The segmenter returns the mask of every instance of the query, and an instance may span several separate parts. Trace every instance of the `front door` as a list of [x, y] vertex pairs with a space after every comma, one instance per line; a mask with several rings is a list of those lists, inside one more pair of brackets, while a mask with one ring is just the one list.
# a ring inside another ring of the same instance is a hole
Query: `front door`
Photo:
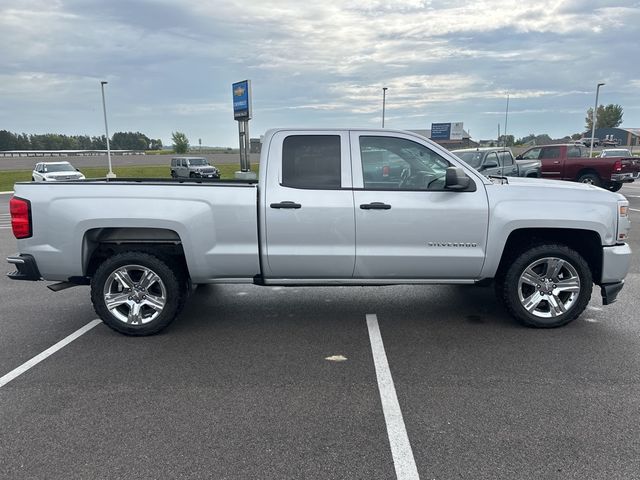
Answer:
[[266, 179], [267, 187], [263, 204], [266, 260], [263, 264], [266, 278], [283, 279], [343, 279], [352, 277], [355, 263], [355, 234], [353, 193], [351, 189], [351, 167], [348, 132], [335, 131], [299, 132], [278, 132], [272, 137], [269, 147]]
[[356, 256], [355, 277], [366, 279], [471, 279], [479, 277], [484, 262], [488, 222], [488, 203], [484, 186], [479, 178], [472, 174], [473, 188], [458, 192], [444, 190], [444, 178], [447, 167], [464, 165], [453, 164], [415, 137], [398, 133], [351, 132], [356, 229]]

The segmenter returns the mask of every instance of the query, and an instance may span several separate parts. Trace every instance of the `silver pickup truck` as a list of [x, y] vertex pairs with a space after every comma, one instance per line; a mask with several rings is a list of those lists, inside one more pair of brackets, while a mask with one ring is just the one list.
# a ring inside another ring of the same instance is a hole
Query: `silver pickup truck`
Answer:
[[590, 185], [528, 178], [488, 179], [441, 147], [417, 134], [388, 130], [320, 130], [274, 129], [265, 134], [258, 181], [128, 179], [16, 184], [10, 208], [19, 253], [7, 259], [18, 269], [8, 276], [16, 280], [48, 280], [62, 282], [48, 286], [54, 291], [81, 284], [91, 285], [91, 298], [98, 316], [111, 328], [128, 335], [148, 335], [162, 330], [179, 314], [192, 285], [208, 283], [251, 283], [261, 285], [495, 284], [498, 296], [512, 316], [527, 326], [555, 327], [567, 324], [581, 314], [590, 300], [593, 284], [600, 286], [604, 305], [614, 302], [630, 266], [628, 203], [623, 196]]

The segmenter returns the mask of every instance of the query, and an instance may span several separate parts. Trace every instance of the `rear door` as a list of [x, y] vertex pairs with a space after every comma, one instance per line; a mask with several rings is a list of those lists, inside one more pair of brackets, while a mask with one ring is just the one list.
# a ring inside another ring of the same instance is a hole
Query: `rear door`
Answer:
[[266, 180], [267, 189], [263, 209], [265, 218], [266, 260], [262, 265], [266, 278], [293, 279], [343, 279], [352, 277], [355, 263], [355, 239], [354, 208], [348, 131], [308, 131], [300, 132], [282, 131], [274, 134], [269, 147]]
[[355, 277], [363, 279], [472, 279], [479, 275], [484, 261], [488, 223], [488, 202], [484, 185], [476, 176], [472, 175], [473, 188], [461, 192], [445, 191], [444, 186], [445, 169], [452, 164], [439, 153], [414, 136], [395, 132], [373, 132], [359, 131], [351, 133], [356, 229], [356, 256]]

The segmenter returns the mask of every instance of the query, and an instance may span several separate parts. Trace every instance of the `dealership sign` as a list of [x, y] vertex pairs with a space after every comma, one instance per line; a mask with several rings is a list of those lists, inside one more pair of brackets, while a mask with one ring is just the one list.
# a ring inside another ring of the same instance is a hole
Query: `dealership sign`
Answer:
[[250, 80], [245, 80], [243, 81], [232, 84], [234, 119], [242, 121], [250, 120], [252, 115], [251, 92], [251, 84]]
[[430, 138], [433, 140], [463, 140], [463, 122], [454, 122], [452, 123], [432, 123], [431, 128], [431, 134]]

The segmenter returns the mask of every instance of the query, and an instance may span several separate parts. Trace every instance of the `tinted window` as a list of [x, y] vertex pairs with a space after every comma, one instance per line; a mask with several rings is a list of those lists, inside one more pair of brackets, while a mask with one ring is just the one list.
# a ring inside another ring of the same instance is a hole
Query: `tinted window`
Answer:
[[541, 150], [540, 148], [534, 148], [524, 153], [522, 156], [523, 159], [534, 160], [540, 159], [539, 158]]
[[283, 143], [282, 164], [282, 185], [297, 188], [322, 189], [339, 189], [341, 185], [341, 160], [340, 137], [336, 135], [295, 135], [286, 137]]
[[493, 167], [488, 166], [487, 164], [492, 163], [497, 164], [498, 167], [500, 165], [497, 154], [495, 152], [491, 152], [487, 154], [487, 156], [484, 161], [484, 165], [487, 165], [487, 168], [495, 168], [495, 166]]
[[582, 157], [582, 152], [581, 148], [577, 147], [568, 147], [568, 157], [571, 158], [577, 158]]
[[543, 149], [541, 158], [548, 159], [553, 159], [560, 158], [561, 154], [559, 145], [555, 147], [546, 147]]
[[400, 190], [443, 190], [446, 170], [450, 165], [448, 161], [426, 147], [413, 141], [391, 137], [362, 136], [360, 140], [360, 148], [365, 189]]

